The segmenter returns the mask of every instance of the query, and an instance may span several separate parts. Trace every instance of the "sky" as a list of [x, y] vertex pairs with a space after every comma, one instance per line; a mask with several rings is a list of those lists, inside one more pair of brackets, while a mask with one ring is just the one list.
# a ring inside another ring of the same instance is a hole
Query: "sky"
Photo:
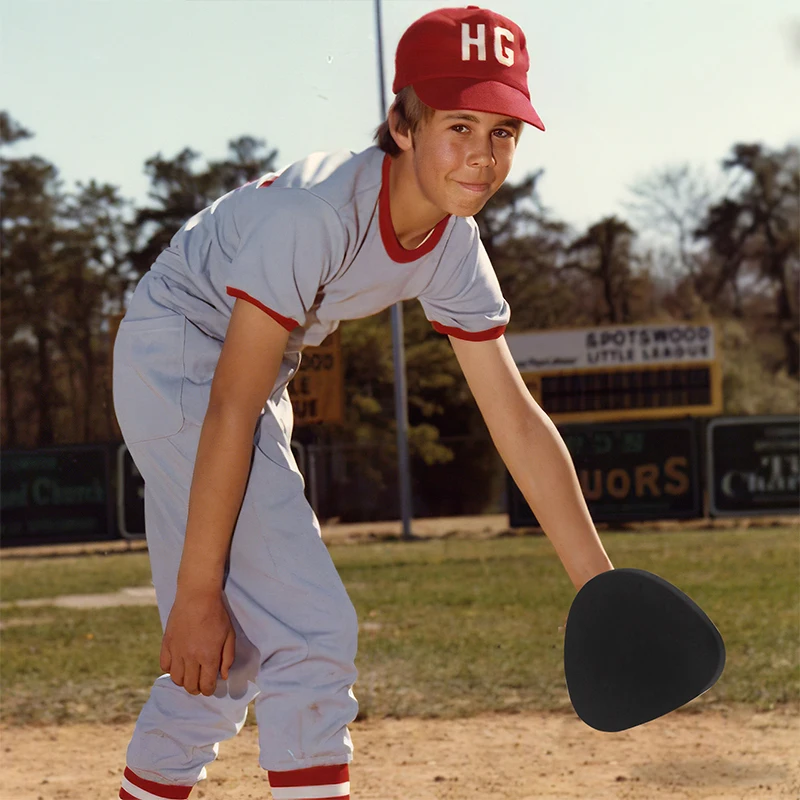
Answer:
[[[278, 149], [280, 166], [317, 151], [367, 148], [380, 118], [374, 0], [0, 0], [0, 107], [36, 136], [7, 150], [8, 157], [37, 154], [56, 165], [67, 189], [92, 179], [118, 186], [123, 196], [144, 205], [149, 187], [144, 161], [157, 154], [170, 159], [187, 145], [209, 159], [225, 158], [229, 141], [247, 133]], [[773, 149], [800, 142], [800, 8], [795, 0], [493, 0], [489, 7], [515, 21], [525, 31], [531, 62], [529, 80], [532, 102], [546, 125], [546, 132], [526, 127], [509, 180], [518, 181], [541, 168], [540, 197], [553, 216], [582, 228], [614, 213], [624, 216], [631, 186], [668, 167], [685, 164], [714, 174], [735, 143], [757, 141]], [[386, 99], [390, 103], [396, 44], [407, 26], [426, 12], [453, 3], [424, 0], [382, 0]]]

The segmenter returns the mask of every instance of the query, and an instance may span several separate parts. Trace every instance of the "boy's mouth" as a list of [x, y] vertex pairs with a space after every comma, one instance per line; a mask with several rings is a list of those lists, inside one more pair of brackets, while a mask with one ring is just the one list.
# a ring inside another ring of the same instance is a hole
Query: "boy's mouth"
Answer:
[[461, 187], [468, 191], [472, 192], [476, 194], [480, 194], [485, 192], [489, 189], [490, 185], [489, 183], [467, 183], [459, 181], [456, 181]]

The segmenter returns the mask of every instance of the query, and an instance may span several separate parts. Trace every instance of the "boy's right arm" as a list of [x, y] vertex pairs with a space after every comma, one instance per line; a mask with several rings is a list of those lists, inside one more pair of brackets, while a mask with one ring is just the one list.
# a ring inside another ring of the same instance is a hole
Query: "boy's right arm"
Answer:
[[244, 494], [251, 465], [255, 427], [277, 377], [290, 333], [264, 312], [246, 301], [236, 300], [212, 384], [210, 400], [200, 437], [190, 495], [186, 536], [178, 576], [176, 597], [162, 641], [160, 667], [170, 673], [172, 680], [192, 694], [212, 695], [219, 673], [226, 680], [234, 653], [234, 634], [223, 600], [223, 575], [234, 527]]

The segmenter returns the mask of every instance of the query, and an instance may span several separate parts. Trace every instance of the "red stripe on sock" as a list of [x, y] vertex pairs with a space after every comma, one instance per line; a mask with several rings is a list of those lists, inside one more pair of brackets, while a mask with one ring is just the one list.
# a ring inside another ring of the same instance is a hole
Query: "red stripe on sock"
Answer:
[[322, 798], [314, 798], [314, 800], [350, 800], [350, 794], [347, 795], [334, 797]]
[[289, 771], [268, 771], [269, 784], [275, 788], [319, 786], [342, 783], [349, 781], [349, 764], [321, 766]]
[[[134, 785], [150, 793], [167, 800], [186, 800], [190, 794], [193, 786], [187, 786], [164, 784], [154, 782], [143, 778], [134, 773], [130, 768], [126, 767], [124, 773], [124, 777]], [[126, 792], [126, 800], [132, 796]], [[131, 800], [137, 800], [135, 797]], [[124, 797], [121, 793], [120, 797]]]
[[122, 800], [138, 800], [123, 788], [120, 789], [119, 797]]

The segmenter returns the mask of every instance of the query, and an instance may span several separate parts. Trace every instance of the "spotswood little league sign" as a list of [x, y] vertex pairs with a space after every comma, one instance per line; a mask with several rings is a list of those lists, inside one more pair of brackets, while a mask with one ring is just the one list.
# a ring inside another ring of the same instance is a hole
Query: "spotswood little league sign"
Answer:
[[642, 365], [707, 363], [715, 360], [714, 330], [711, 325], [677, 324], [586, 328], [513, 334], [506, 335], [510, 349], [519, 370], [523, 373], [587, 369], [615, 366], [638, 366]]

